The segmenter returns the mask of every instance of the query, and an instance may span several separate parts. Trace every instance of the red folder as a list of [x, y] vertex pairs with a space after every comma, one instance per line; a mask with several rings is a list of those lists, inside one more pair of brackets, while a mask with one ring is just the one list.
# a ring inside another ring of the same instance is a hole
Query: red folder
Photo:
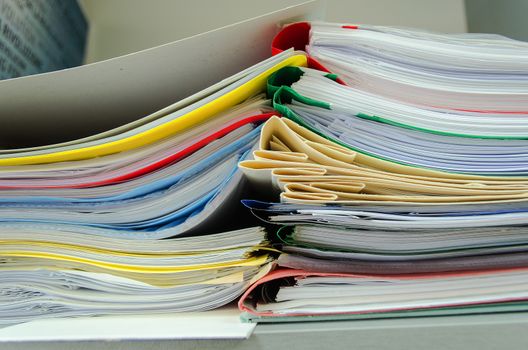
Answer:
[[272, 116], [277, 115], [277, 111], [272, 113], [268, 113], [252, 116], [227, 125], [217, 131], [205, 133], [200, 141], [191, 145], [188, 147], [163, 159], [154, 162], [132, 172], [100, 181], [94, 182], [80, 182], [74, 185], [59, 186], [55, 185], [41, 186], [0, 186], [1, 189], [32, 188], [80, 188], [100, 186], [121, 182], [135, 178], [154, 171], [179, 160], [189, 155], [205, 146], [215, 140], [222, 137], [240, 127], [247, 124], [264, 122]]
[[[241, 297], [238, 303], [239, 310], [258, 316], [273, 317], [286, 315], [282, 314], [278, 314], [271, 312], [259, 312], [254, 308], [252, 294], [260, 285], [288, 277], [303, 278], [311, 276], [326, 277], [357, 277], [362, 278], [376, 277], [376, 275], [356, 274], [330, 273], [313, 272], [286, 268], [278, 268], [261, 278], [249, 287]], [[504, 272], [527, 270], [526, 266], [516, 268], [494, 269], [475, 271], [453, 272], [422, 274], [417, 274], [393, 275], [387, 276], [377, 275], [377, 277], [386, 277], [404, 279], [430, 279], [446, 277], [465, 276], [475, 276]], [[447, 307], [465, 306], [485, 304], [493, 304], [505, 302], [522, 301], [526, 298], [518, 297], [520, 298], [497, 298], [484, 302], [468, 302], [452, 303], [430, 307], [432, 309]], [[320, 315], [334, 315], [378, 313], [414, 310], [407, 308], [391, 308], [382, 310], [342, 313], [335, 313], [317, 314]], [[310, 314], [291, 313], [286, 316], [314, 316], [316, 315]]]

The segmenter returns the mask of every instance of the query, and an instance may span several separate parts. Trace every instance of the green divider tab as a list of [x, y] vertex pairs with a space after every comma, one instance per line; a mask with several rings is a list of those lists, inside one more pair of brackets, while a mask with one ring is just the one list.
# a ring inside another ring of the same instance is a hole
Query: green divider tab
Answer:
[[268, 98], [272, 98], [278, 90], [283, 86], [291, 86], [291, 84], [299, 80], [304, 73], [299, 67], [293, 66], [288, 66], [278, 70], [269, 77], [267, 83], [267, 92]]
[[323, 76], [325, 76], [325, 77], [335, 81], [337, 81], [338, 77], [338, 75], [337, 74], [329, 73]]
[[[283, 116], [294, 121], [298, 124], [323, 137], [348, 148], [350, 147], [341, 141], [328, 136], [304, 121], [304, 120], [295, 114], [286, 104], [295, 100], [304, 104], [318, 107], [330, 110], [331, 108], [329, 103], [313, 99], [303, 96], [290, 87], [292, 84], [300, 79], [304, 73], [301, 68], [290, 66], [279, 70], [270, 76], [267, 83], [267, 92], [272, 101], [273, 108]], [[324, 75], [331, 79], [338, 78], [335, 74]]]

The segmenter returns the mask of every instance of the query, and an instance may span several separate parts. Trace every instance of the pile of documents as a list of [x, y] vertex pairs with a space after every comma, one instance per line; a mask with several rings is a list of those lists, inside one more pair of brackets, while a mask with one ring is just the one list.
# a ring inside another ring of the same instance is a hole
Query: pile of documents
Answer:
[[268, 321], [395, 317], [525, 310], [528, 305], [528, 131], [528, 44], [493, 35], [470, 34], [448, 35], [382, 27], [311, 23], [306, 49], [313, 59], [333, 73], [301, 67], [287, 67], [275, 73], [267, 83], [274, 107], [284, 118], [271, 117], [262, 128], [258, 149], [253, 152], [253, 159], [242, 160], [239, 166], [251, 181], [277, 193], [280, 203], [245, 200], [244, 204], [263, 220], [281, 226], [276, 235], [282, 251], [276, 269], [251, 287], [238, 304], [249, 320]]
[[[528, 44], [489, 34], [446, 35], [406, 29], [322, 23], [298, 23], [284, 28], [273, 43], [277, 55], [145, 117], [95, 135], [54, 144], [0, 150], [0, 325], [53, 317], [202, 311], [225, 305], [242, 295], [239, 304], [246, 320], [262, 322], [461, 314], [528, 310]], [[269, 224], [267, 231], [255, 224], [263, 221]], [[283, 49], [292, 47], [309, 53]]]
[[[212, 309], [230, 302], [240, 295], [270, 261], [266, 248], [266, 233], [262, 227], [248, 227], [247, 218], [253, 219], [239, 201], [244, 189], [244, 177], [237, 167], [238, 162], [247, 158], [258, 139], [262, 122], [272, 115], [270, 105], [262, 93], [269, 75], [284, 66], [305, 64], [306, 56], [291, 51], [262, 62], [211, 87], [147, 117], [96, 135], [59, 144], [0, 150], [0, 324], [8, 324], [49, 317], [66, 316], [188, 311]], [[231, 216], [238, 220], [225, 220]]]

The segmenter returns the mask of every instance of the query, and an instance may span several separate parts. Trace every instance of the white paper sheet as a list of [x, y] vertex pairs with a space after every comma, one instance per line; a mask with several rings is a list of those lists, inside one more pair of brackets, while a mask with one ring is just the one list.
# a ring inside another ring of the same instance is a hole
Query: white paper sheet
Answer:
[[0, 342], [59, 341], [93, 341], [138, 340], [215, 339], [247, 339], [252, 333], [257, 324], [242, 323], [239, 318], [240, 312], [233, 306], [229, 306], [220, 309], [198, 313], [184, 313], [169, 315], [137, 315], [94, 317], [70, 318], [39, 320], [7, 327], [0, 329]]

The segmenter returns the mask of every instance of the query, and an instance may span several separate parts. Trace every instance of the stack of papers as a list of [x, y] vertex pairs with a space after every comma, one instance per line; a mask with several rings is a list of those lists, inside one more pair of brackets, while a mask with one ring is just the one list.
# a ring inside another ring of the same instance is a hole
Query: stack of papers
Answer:
[[[326, 274], [292, 269], [276, 270], [261, 280], [245, 293], [239, 304], [241, 309], [248, 312], [242, 316], [246, 321], [269, 322], [288, 322], [352, 319], [391, 318], [433, 316], [481, 313], [521, 311], [528, 310], [526, 287], [527, 268], [486, 271], [468, 274], [453, 273], [439, 274], [393, 276], [358, 274]], [[256, 301], [255, 295], [260, 295], [256, 308], [250, 305], [250, 301]]]
[[[528, 44], [492, 35], [446, 35], [406, 29], [321, 23], [287, 26], [273, 43], [276, 55], [141, 119], [80, 138], [0, 150], [0, 325], [54, 317], [183, 312], [213, 309], [241, 297], [239, 305], [247, 321], [274, 321], [419, 316], [528, 310], [528, 64]], [[306, 49], [310, 56], [298, 51], [278, 49], [274, 45], [287, 42], [287, 33], [295, 33], [293, 47]], [[254, 216], [270, 225], [268, 231], [257, 225]]]
[[[258, 217], [267, 222], [280, 225], [275, 238], [282, 252], [276, 263], [278, 268], [253, 286], [238, 304], [250, 320], [299, 321], [305, 316], [323, 316], [327, 318], [397, 317], [417, 315], [509, 311], [518, 306], [525, 309], [528, 256], [528, 164], [525, 151], [528, 146], [527, 97], [528, 85], [527, 44], [504, 38], [486, 35], [446, 35], [379, 27], [312, 24], [307, 49], [314, 59], [328, 67], [332, 73], [301, 67], [287, 67], [275, 73], [267, 83], [274, 108], [286, 118], [272, 117], [262, 127], [258, 150], [253, 151], [253, 159], [241, 160], [239, 166], [251, 182], [280, 198], [280, 203], [245, 200], [244, 204]], [[454, 59], [441, 59], [448, 54]]]
[[0, 315], [1, 324], [12, 324], [43, 318], [86, 315], [159, 313], [206, 310], [216, 308], [233, 300], [241, 294], [268, 258], [264, 255], [253, 256], [253, 252], [264, 243], [264, 229], [255, 228], [210, 235], [206, 237], [193, 237], [160, 241], [132, 242], [121, 238], [106, 239], [89, 237], [85, 234], [40, 230], [36, 229], [14, 229], [2, 234], [1, 244], [2, 268]]
[[477, 111], [528, 112], [527, 90], [528, 78], [526, 72], [528, 68], [528, 43], [514, 40], [499, 35], [470, 33], [456, 34], [433, 33], [420, 30], [364, 25], [355, 26], [316, 22], [311, 24], [310, 36], [306, 51], [349, 85], [359, 90], [417, 105], [442, 108], [476, 110]]
[[[264, 61], [213, 86], [144, 118], [97, 135], [58, 144], [0, 151], [0, 324], [12, 324], [41, 318], [87, 315], [158, 313], [208, 310], [231, 302], [245, 290], [252, 280], [265, 271], [269, 261], [265, 229], [249, 225], [251, 217], [240, 204], [240, 196], [245, 190], [245, 181], [237, 166], [238, 161], [248, 158], [258, 139], [262, 122], [272, 116], [270, 103], [262, 94], [268, 77], [278, 69], [290, 65], [305, 65], [306, 56], [290, 51]], [[238, 220], [225, 220], [235, 216]]]

